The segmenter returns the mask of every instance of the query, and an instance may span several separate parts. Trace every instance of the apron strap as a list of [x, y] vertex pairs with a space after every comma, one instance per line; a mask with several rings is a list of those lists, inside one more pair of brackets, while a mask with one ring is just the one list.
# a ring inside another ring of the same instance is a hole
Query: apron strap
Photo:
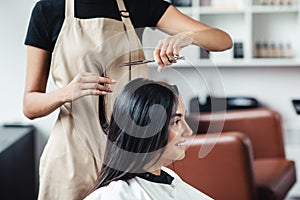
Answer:
[[126, 30], [133, 30], [134, 28], [130, 19], [130, 15], [128, 11], [127, 11], [124, 3], [123, 0], [117, 0], [117, 2], [118, 6], [122, 21], [125, 24]]
[[74, 13], [74, 7], [75, 9], [74, 5], [74, 1], [76, 0], [65, 0], [65, 18], [74, 18], [75, 14]]
[[[116, 0], [117, 2], [122, 21], [124, 25], [127, 36], [127, 38], [129, 42], [129, 47], [128, 45], [129, 51], [129, 55], [128, 62], [134, 61], [138, 59], [145, 59], [145, 57], [143, 51], [141, 51], [142, 47], [141, 43], [135, 31], [131, 21], [130, 18], [130, 13], [127, 11], [123, 0]], [[136, 77], [139, 77], [131, 70], [133, 70], [132, 66], [129, 66], [129, 80], [131, 80]], [[135, 66], [134, 68], [139, 68], [139, 66]]]

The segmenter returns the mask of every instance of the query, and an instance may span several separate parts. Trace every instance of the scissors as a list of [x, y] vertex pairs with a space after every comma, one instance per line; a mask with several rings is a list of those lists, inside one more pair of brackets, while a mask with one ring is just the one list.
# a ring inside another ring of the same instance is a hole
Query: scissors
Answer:
[[[147, 60], [142, 60], [130, 62], [121, 64], [118, 65], [118, 67], [130, 66], [135, 65], [145, 64], [148, 63], [155, 62], [155, 60], [154, 59], [150, 60], [152, 59], [145, 59]], [[167, 59], [171, 62], [173, 62], [179, 60], [183, 60], [186, 58], [183, 56], [175, 56]]]

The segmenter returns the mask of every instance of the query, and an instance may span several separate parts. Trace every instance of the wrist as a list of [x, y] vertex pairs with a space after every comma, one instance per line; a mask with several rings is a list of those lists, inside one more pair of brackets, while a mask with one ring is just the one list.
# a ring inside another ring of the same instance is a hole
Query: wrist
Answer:
[[185, 32], [183, 33], [185, 37], [185, 39], [187, 42], [187, 43], [191, 44], [195, 44], [195, 32], [191, 31], [187, 31], [189, 32]]
[[57, 90], [59, 91], [56, 92], [58, 92], [57, 96], [58, 102], [61, 106], [62, 105], [65, 103], [73, 101], [72, 100], [72, 96], [70, 94], [69, 90], [67, 86], [64, 87]]

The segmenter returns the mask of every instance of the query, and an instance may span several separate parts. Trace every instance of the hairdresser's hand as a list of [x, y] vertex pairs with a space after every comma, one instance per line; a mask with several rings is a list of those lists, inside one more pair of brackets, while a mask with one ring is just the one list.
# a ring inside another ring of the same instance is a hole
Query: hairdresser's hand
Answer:
[[84, 96], [91, 95], [104, 95], [111, 92], [113, 91], [108, 87], [103, 85], [106, 84], [114, 84], [117, 82], [116, 81], [110, 78], [106, 77], [102, 77], [96, 74], [92, 73], [88, 73], [84, 72], [79, 74], [72, 80], [68, 86], [66, 86], [66, 96], [67, 94], [66, 101], [68, 102], [73, 101]]
[[154, 51], [154, 58], [156, 62], [159, 66], [158, 67], [158, 71], [161, 71], [165, 69], [165, 68], [173, 63], [176, 63], [176, 61], [171, 62], [168, 58], [171, 58], [175, 56], [179, 56], [179, 53], [182, 48], [192, 44], [193, 41], [191, 37], [189, 37], [189, 33], [181, 33], [171, 36], [167, 37], [159, 41]]

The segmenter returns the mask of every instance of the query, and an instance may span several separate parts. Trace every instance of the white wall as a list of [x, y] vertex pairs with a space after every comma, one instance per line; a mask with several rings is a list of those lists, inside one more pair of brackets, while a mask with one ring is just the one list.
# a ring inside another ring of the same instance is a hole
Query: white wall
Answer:
[[2, 91], [1, 98], [0, 111], [1, 109], [0, 121], [4, 122], [12, 120], [20, 120], [22, 117], [21, 109], [22, 111], [22, 94], [24, 86], [25, 70], [25, 47], [23, 44], [25, 32], [28, 20], [28, 16], [33, 3], [34, 2], [22, 1], [0, 1], [0, 9], [1, 33], [0, 42], [1, 46], [0, 51], [0, 65], [1, 63], [0, 72], [0, 90]]
[[[39, 127], [40, 132], [47, 136], [49, 135], [49, 130], [52, 126], [56, 115], [56, 113], [50, 116], [32, 121], [25, 118], [22, 112], [22, 100], [24, 87], [26, 66], [26, 48], [24, 44], [24, 41], [31, 12], [36, 0], [28, 0], [24, 1], [18, 0], [14, 0], [10, 1], [0, 1], [0, 15], [1, 33], [0, 42], [1, 46], [0, 51], [0, 92], [2, 90], [0, 108], [0, 124], [13, 122], [32, 123]], [[49, 89], [54, 87], [50, 79]]]
[[[38, 170], [39, 158], [45, 143], [50, 133], [50, 131], [54, 123], [57, 112], [54, 113], [47, 117], [31, 121], [24, 117], [22, 110], [22, 100], [24, 87], [26, 66], [26, 49], [24, 42], [25, 37], [31, 11], [36, 1], [37, 0], [11, 0], [9, 1], [0, 1], [0, 22], [1, 28], [0, 45], [1, 43], [0, 52], [0, 89], [1, 93], [0, 104], [0, 125], [13, 122], [29, 124], [33, 124], [37, 127], [37, 131], [35, 135], [35, 158], [36, 156], [35, 165], [35, 174], [37, 175]], [[53, 89], [54, 87], [50, 79], [49, 89]], [[36, 183], [38, 183], [38, 176], [36, 176]]]

